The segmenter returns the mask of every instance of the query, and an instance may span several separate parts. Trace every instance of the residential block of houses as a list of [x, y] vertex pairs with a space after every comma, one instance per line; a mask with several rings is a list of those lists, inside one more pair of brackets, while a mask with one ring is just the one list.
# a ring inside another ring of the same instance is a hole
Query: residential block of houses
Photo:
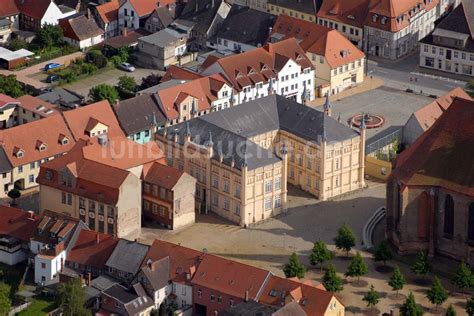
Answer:
[[320, 25], [284, 15], [280, 15], [272, 29], [269, 40], [273, 43], [284, 39], [293, 37], [297, 39], [302, 49], [306, 52], [307, 56], [311, 61], [315, 70], [314, 82], [321, 96], [324, 96], [328, 89], [330, 94], [336, 94], [347, 88], [362, 83], [364, 79], [365, 54], [356, 47], [352, 43], [336, 30], [332, 30]]
[[133, 30], [144, 27], [146, 22], [148, 18], [157, 8], [164, 7], [171, 8], [173, 11], [176, 4], [174, 0], [126, 0], [120, 4], [118, 16], [119, 18], [119, 26], [120, 30], [127, 28]]
[[76, 13], [75, 9], [64, 6], [58, 6], [53, 0], [24, 0], [20, 1], [15, 1], [20, 13], [19, 27], [22, 30], [34, 32], [38, 31], [44, 24], [57, 25], [59, 20], [72, 15]]
[[104, 41], [104, 31], [99, 27], [94, 19], [91, 15], [79, 14], [75, 14], [62, 19], [58, 23], [63, 31], [64, 36], [64, 40], [72, 46], [76, 47], [82, 50], [99, 44]]
[[267, 96], [274, 93], [293, 99], [300, 103], [314, 99], [314, 67], [304, 51], [293, 37], [276, 43], [269, 43], [262, 47], [245, 52], [220, 58], [211, 63], [200, 73], [203, 75], [220, 74], [230, 82], [235, 92], [233, 99], [234, 104], [238, 104]]
[[157, 135], [157, 141], [162, 143], [169, 165], [188, 173], [197, 179], [196, 199], [197, 207], [203, 212], [211, 211], [241, 226], [245, 226], [276, 215], [285, 210], [287, 197], [286, 182], [291, 183], [323, 200], [364, 187], [364, 163], [365, 129], [360, 134], [323, 113], [277, 95], [273, 95], [249, 102], [221, 111], [211, 113], [159, 131]]
[[470, 77], [474, 77], [474, 4], [470, 1], [464, 1], [438, 24], [433, 32], [421, 40], [420, 59], [420, 66], [427, 68]]
[[99, 26], [104, 32], [104, 39], [106, 39], [120, 35], [119, 34], [119, 9], [120, 5], [119, 0], [111, 0], [93, 7], [91, 11], [95, 18]]

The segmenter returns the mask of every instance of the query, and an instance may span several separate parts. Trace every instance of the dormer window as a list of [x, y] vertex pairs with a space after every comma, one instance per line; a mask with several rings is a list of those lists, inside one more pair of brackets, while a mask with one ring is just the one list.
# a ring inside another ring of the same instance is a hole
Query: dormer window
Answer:
[[24, 156], [24, 152], [21, 148], [15, 147], [14, 146], [14, 150], [13, 153], [15, 157], [19, 158], [23, 158]]
[[372, 18], [373, 22], [375, 23], [377, 21], [378, 17], [377, 13], [376, 15], [375, 13]]
[[387, 17], [382, 17], [381, 22], [382, 25], [385, 25], [387, 21]]

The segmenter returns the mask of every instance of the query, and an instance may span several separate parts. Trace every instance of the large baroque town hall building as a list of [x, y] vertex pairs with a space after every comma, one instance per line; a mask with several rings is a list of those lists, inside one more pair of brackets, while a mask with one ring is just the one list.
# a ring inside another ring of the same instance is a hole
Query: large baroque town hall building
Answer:
[[394, 169], [387, 186], [387, 236], [401, 253], [411, 253], [421, 250], [428, 251], [430, 255], [443, 255], [474, 264], [474, 124], [474, 101], [456, 98], [452, 104], [434, 125], [397, 158]]

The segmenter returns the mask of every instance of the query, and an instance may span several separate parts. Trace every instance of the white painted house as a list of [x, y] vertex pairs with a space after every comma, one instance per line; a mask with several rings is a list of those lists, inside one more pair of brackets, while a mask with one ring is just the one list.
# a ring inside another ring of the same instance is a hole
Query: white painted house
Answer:
[[104, 40], [104, 30], [101, 29], [93, 18], [82, 14], [78, 14], [63, 19], [59, 21], [59, 26], [62, 28], [64, 36], [64, 40], [71, 45], [76, 47], [80, 49], [84, 49], [102, 43]]
[[202, 75], [220, 74], [226, 78], [232, 85], [236, 93], [233, 97], [233, 105], [242, 103], [267, 96], [270, 94], [278, 94], [295, 100], [300, 103], [313, 100], [315, 96], [314, 85], [314, 67], [304, 51], [298, 44], [294, 38], [291, 38], [286, 40], [275, 43], [269, 43], [263, 47], [254, 49], [246, 52], [217, 59], [216, 61], [202, 71]]
[[21, 1], [17, 1], [17, 5], [20, 12], [20, 29], [34, 32], [40, 29], [43, 24], [57, 25], [60, 19], [76, 14], [74, 9], [62, 6], [61, 9], [54, 1], [48, 0], [23, 0]]

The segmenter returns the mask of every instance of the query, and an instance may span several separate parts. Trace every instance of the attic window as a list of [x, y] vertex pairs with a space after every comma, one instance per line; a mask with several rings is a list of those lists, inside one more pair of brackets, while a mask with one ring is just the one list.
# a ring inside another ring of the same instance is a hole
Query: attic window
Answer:
[[374, 14], [372, 18], [373, 22], [376, 22], [378, 18], [378, 15], [376, 14]]
[[41, 152], [45, 150], [46, 150], [47, 147], [46, 144], [40, 141], [38, 141], [36, 149], [40, 151]]
[[387, 17], [382, 17], [381, 22], [382, 25], [385, 25], [387, 21]]
[[278, 292], [274, 289], [272, 289], [269, 294], [269, 296], [273, 297], [277, 297]]
[[21, 149], [17, 147], [15, 147], [14, 150], [14, 155], [18, 158], [22, 158], [24, 155], [24, 151]]
[[353, 20], [355, 20], [355, 16], [352, 15], [348, 15], [347, 18]]

